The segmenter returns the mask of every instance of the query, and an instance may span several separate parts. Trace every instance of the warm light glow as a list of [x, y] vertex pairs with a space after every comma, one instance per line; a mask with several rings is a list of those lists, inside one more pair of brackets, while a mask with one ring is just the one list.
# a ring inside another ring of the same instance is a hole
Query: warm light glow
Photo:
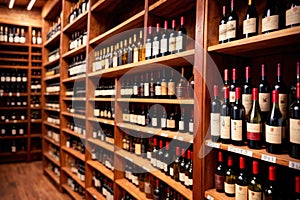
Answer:
[[13, 7], [15, 0], [10, 0], [9, 7], [10, 9], [13, 8]]
[[29, 4], [28, 5], [27, 10], [31, 10], [33, 6], [36, 1], [37, 0], [31, 0]]

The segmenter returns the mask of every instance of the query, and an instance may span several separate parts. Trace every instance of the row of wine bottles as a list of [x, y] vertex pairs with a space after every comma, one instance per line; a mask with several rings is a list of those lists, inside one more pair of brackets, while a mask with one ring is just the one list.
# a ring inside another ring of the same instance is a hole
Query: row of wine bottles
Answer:
[[111, 180], [101, 173], [94, 170], [93, 173], [92, 184], [96, 189], [99, 193], [100, 193], [108, 200], [113, 200], [114, 198], [114, 189], [113, 185], [114, 185], [113, 181]]
[[52, 100], [54, 101], [48, 100], [47, 100], [45, 104], [47, 108], [54, 109], [59, 109], [60, 108], [59, 101], [56, 101]]
[[72, 50], [77, 48], [83, 45], [86, 45], [87, 43], [87, 31], [85, 30], [80, 30], [82, 31], [77, 31], [71, 34], [71, 35], [69, 43], [69, 50]]
[[27, 116], [27, 112], [21, 111], [17, 112], [19, 111], [5, 111], [7, 112], [2, 112], [0, 116], [0, 121], [8, 122], [16, 120], [26, 120]]
[[91, 158], [92, 160], [96, 160], [100, 162], [101, 164], [105, 166], [112, 171], [114, 171], [114, 153], [101, 147], [101, 146], [96, 145], [91, 142], [90, 143], [92, 149], [91, 152]]
[[26, 139], [19, 139], [15, 140], [4, 140], [0, 141], [0, 153], [7, 153], [9, 152], [14, 153], [19, 152], [23, 152], [27, 150], [27, 143]]
[[0, 102], [0, 106], [3, 107], [26, 107], [27, 105], [27, 97], [2, 97]]
[[54, 139], [52, 140], [58, 143], [60, 142], [60, 135], [59, 130], [52, 128], [48, 128], [47, 132], [47, 136], [52, 139]]
[[57, 177], [60, 177], [60, 171], [59, 167], [52, 163], [53, 162], [48, 162], [47, 165], [47, 169], [51, 170]]
[[46, 37], [47, 39], [48, 40], [55, 36], [56, 34], [60, 32], [61, 28], [61, 19], [59, 15], [55, 20], [56, 21], [50, 22], [48, 23], [50, 23], [49, 30], [47, 33]]
[[85, 188], [81, 187], [79, 183], [76, 182], [73, 178], [69, 177], [68, 177], [67, 181], [67, 185], [75, 192], [79, 194], [82, 199], [85, 199]]
[[[293, 173], [291, 175], [286, 172], [288, 170], [282, 170], [281, 168], [274, 165], [264, 166], [263, 163], [256, 160], [246, 160], [246, 158], [242, 156], [237, 159], [234, 159], [231, 154], [227, 156], [227, 165], [222, 151], [218, 152], [218, 161], [215, 172], [214, 177], [215, 187], [218, 192], [225, 192], [226, 196], [233, 197], [238, 200], [267, 199], [299, 199], [300, 195], [300, 176]], [[291, 180], [287, 180], [288, 177], [293, 179], [291, 184], [289, 183]], [[246, 168], [251, 163], [251, 168]]]
[[60, 65], [59, 64], [55, 66], [48, 69], [47, 70], [46, 74], [45, 72], [45, 77], [47, 77], [55, 75], [60, 73]]
[[86, 130], [85, 125], [78, 122], [74, 123], [75, 122], [68, 122], [67, 124], [67, 128], [70, 129], [70, 130], [75, 132], [79, 134], [80, 135], [85, 136], [86, 134]]
[[86, 59], [85, 54], [82, 54], [78, 55], [74, 57], [73, 56], [72, 63], [69, 65], [68, 70], [68, 76], [70, 77], [82, 74], [85, 74], [86, 72]]
[[57, 49], [52, 50], [54, 51], [49, 52], [48, 57], [48, 62], [51, 62], [57, 59], [59, 59], [60, 55], [60, 51], [58, 47]]
[[0, 28], [0, 42], [18, 43], [26, 43], [25, 28], [15, 27], [10, 27], [1, 25]]
[[79, 0], [74, 4], [73, 4], [70, 10], [70, 13], [68, 17], [68, 23], [71, 23], [78, 17], [83, 13], [89, 10], [89, 4], [90, 4], [89, 0]]
[[77, 175], [78, 179], [82, 181], [83, 182], [85, 182], [85, 165], [84, 161], [82, 161], [74, 157], [70, 156], [68, 158], [68, 166], [73, 174]]
[[5, 126], [1, 126], [0, 131], [1, 131], [1, 135], [3, 136], [7, 136], [9, 135], [13, 136], [18, 135], [25, 135], [27, 132], [27, 127], [26, 125], [18, 124], [20, 125]]
[[53, 114], [49, 114], [49, 116], [47, 118], [47, 122], [52, 123], [50, 124], [60, 125], [60, 119], [59, 115]]
[[51, 143], [49, 143], [48, 150], [48, 154], [57, 161], [60, 162], [60, 148], [56, 146]]
[[102, 141], [106, 142], [110, 144], [114, 144], [114, 130], [112, 126], [108, 125], [101, 125], [101, 129], [97, 128], [94, 128], [93, 131], [92, 136], [94, 139], [98, 139]]
[[[258, 28], [260, 22], [262, 29], [261, 33], [263, 34], [275, 31], [287, 27], [291, 27], [300, 25], [300, 19], [299, 14], [300, 2], [297, 0], [293, 0], [289, 1], [287, 5], [284, 14], [282, 7], [283, 5], [278, 5], [276, 0], [267, 0], [267, 2], [264, 11], [263, 10], [261, 21], [257, 12], [256, 6], [253, 0], [248, 0], [248, 6], [247, 10], [243, 19], [243, 24], [242, 28], [243, 38], [246, 38], [257, 35], [259, 32]], [[234, 0], [231, 0], [230, 14], [227, 16], [226, 12], [226, 8], [224, 5], [221, 19], [219, 25], [219, 43], [231, 42], [231, 41], [239, 39], [239, 19], [242, 19], [238, 15], [236, 11], [237, 8], [234, 5]], [[283, 22], [286, 21], [283, 26]]]
[[46, 88], [46, 92], [53, 93], [61, 91], [60, 90], [60, 84], [58, 83], [51, 83], [47, 85]]
[[66, 141], [66, 147], [71, 148], [83, 154], [85, 154], [85, 147], [84, 143], [86, 143], [79, 138], [75, 136], [69, 135]]
[[94, 112], [94, 116], [97, 117], [105, 119], [109, 119], [113, 120], [115, 118], [115, 114], [114, 103], [108, 102], [100, 102], [102, 103], [95, 102]]

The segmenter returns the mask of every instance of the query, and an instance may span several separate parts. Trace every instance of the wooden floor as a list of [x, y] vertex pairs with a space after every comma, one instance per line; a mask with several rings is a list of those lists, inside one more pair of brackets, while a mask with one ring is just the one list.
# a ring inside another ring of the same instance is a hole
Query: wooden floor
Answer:
[[63, 194], [50, 182], [48, 178], [43, 175], [42, 166], [42, 162], [38, 161], [39, 162], [24, 163], [0, 164], [0, 199], [3, 200], [64, 200], [68, 200], [72, 199], [66, 194]]

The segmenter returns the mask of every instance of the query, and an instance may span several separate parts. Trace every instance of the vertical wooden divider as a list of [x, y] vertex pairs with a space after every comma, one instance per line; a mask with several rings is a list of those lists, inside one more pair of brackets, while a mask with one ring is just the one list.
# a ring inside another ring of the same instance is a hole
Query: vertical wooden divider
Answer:
[[31, 80], [32, 60], [32, 26], [29, 26], [28, 29], [29, 40], [28, 41], [29, 44], [28, 49], [29, 54], [28, 55], [28, 60], [27, 81], [27, 94], [30, 94], [28, 95], [27, 96], [27, 118], [26, 118], [28, 122], [27, 125], [27, 161], [29, 161], [31, 156], [30, 154], [31, 140], [30, 136], [31, 126], [30, 117], [31, 107], [30, 103], [31, 95]]

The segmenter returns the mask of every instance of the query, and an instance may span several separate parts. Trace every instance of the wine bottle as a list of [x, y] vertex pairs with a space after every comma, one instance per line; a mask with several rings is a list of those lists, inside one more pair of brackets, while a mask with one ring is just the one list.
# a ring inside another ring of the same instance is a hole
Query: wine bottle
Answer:
[[299, 200], [300, 198], [300, 176], [295, 176], [295, 185], [294, 198], [295, 200]]
[[235, 98], [236, 96], [236, 102], [233, 106], [232, 108], [231, 121], [231, 136], [232, 144], [237, 146], [241, 146], [244, 145], [245, 135], [246, 132], [245, 109], [241, 102], [240, 95], [241, 97], [241, 89], [242, 88], [238, 87], [234, 90], [236, 91]]
[[187, 171], [186, 169], [185, 175], [186, 177], [185, 184], [188, 189], [193, 190], [193, 152], [191, 152], [190, 155], [190, 164], [188, 165], [189, 167]]
[[252, 86], [250, 74], [250, 69], [248, 66], [246, 67], [245, 84], [243, 86], [242, 99], [242, 103], [245, 108], [245, 112], [246, 118], [247, 119], [251, 108], [252, 106]]
[[162, 70], [162, 76], [160, 86], [161, 84], [161, 93], [160, 98], [167, 98], [168, 96], [168, 83], [166, 79], [166, 70], [164, 67]]
[[153, 141], [153, 150], [151, 154], [151, 158], [150, 160], [151, 164], [155, 167], [157, 166], [156, 153], [157, 155], [158, 149], [157, 138], [154, 138]]
[[245, 159], [244, 157], [240, 157], [239, 160], [239, 173], [236, 177], [235, 182], [235, 198], [241, 200], [247, 200], [248, 186], [248, 181], [246, 171]]
[[300, 83], [297, 83], [296, 90], [296, 96], [297, 98], [295, 102], [290, 106], [289, 113], [289, 136], [290, 134], [289, 143], [289, 155], [294, 158], [299, 159], [300, 159], [300, 114]]
[[158, 98], [162, 98], [161, 95], [162, 95], [161, 92], [162, 92], [161, 81], [160, 71], [158, 71], [158, 74], [155, 85], [155, 97]]
[[261, 149], [262, 128], [262, 124], [261, 113], [258, 101], [258, 90], [257, 88], [253, 88], [252, 91], [252, 98], [253, 102], [252, 107], [249, 114], [247, 122], [247, 135], [248, 147], [252, 149]]
[[188, 130], [189, 134], [193, 135], [194, 131], [194, 111], [192, 108], [191, 112], [188, 124]]
[[211, 102], [211, 111], [210, 115], [211, 133], [211, 137], [212, 141], [217, 142], [219, 141], [220, 137], [220, 110], [221, 104], [218, 98], [218, 86], [216, 85], [214, 85], [214, 96]]
[[221, 106], [220, 113], [220, 134], [221, 142], [227, 144], [231, 143], [230, 130], [231, 125], [230, 124], [231, 118], [232, 106], [229, 101], [229, 89], [227, 86], [224, 91], [224, 102]]
[[[127, 58], [127, 62], [128, 64], [133, 63], [134, 48], [131, 48], [134, 46], [132, 46], [133, 44], [132, 39], [133, 38], [129, 37], [128, 42], [128, 49], [127, 47], [128, 51], [127, 56], [128, 56]], [[113, 50], [112, 45], [111, 47], [111, 58], [113, 58], [114, 53]], [[109, 62], [112, 64], [113, 64], [113, 62]], [[112, 60], [114, 59], [110, 59]], [[111, 67], [113, 67], [112, 65]]]
[[263, 14], [262, 21], [262, 34], [263, 34], [278, 30], [281, 27], [279, 27], [280, 13], [279, 8], [275, 0], [267, 0], [267, 3]]
[[171, 161], [171, 156], [169, 152], [169, 143], [167, 140], [165, 148], [165, 152], [163, 156], [163, 170], [166, 175], [169, 175], [170, 171], [169, 172]]
[[285, 119], [281, 113], [279, 108], [278, 95], [278, 91], [273, 89], [272, 94], [272, 103], [273, 103], [271, 112], [270, 113], [267, 120], [266, 125], [265, 131], [266, 131], [265, 135], [266, 139], [266, 148], [267, 152], [275, 154], [280, 154], [282, 151], [282, 140], [283, 134], [285, 127]]
[[271, 91], [269, 83], [268, 83], [265, 71], [265, 67], [264, 64], [262, 64], [261, 69], [261, 81], [260, 81], [258, 89], [259, 89], [259, 106], [261, 110], [261, 117], [263, 122], [265, 123], [267, 119], [270, 109], [271, 102], [270, 93]]
[[179, 181], [180, 165], [180, 147], [176, 147], [175, 152], [175, 162], [174, 160], [173, 165], [170, 171], [172, 172], [170, 174], [171, 176], [175, 181]]
[[183, 107], [181, 107], [181, 113], [180, 118], [178, 124], [178, 128], [179, 132], [184, 133], [186, 133], [188, 130], [188, 126], [187, 128], [188, 124], [186, 115], [185, 108]]
[[258, 34], [258, 16], [255, 5], [252, 2], [252, 0], [248, 0], [248, 6], [247, 10], [243, 23], [243, 36], [244, 38], [248, 38], [252, 36], [254, 36]]
[[153, 197], [153, 184], [151, 184], [151, 178], [152, 178], [150, 174], [148, 172], [145, 177], [144, 185], [145, 185], [144, 187], [144, 191], [146, 195], [147, 198], [152, 199]]
[[153, 27], [149, 26], [148, 31], [148, 35], [146, 40], [145, 53], [145, 59], [147, 60], [152, 58], [152, 28]]
[[159, 143], [159, 149], [156, 155], [156, 164], [157, 162], [156, 166], [159, 170], [163, 170], [163, 161], [164, 157], [163, 146], [163, 140], [160, 140]]
[[300, 63], [298, 62], [297, 61], [296, 70], [296, 79], [294, 81], [290, 83], [289, 90], [289, 95], [288, 100], [290, 106], [296, 99], [296, 84], [299, 83], [300, 83]]
[[227, 41], [227, 21], [226, 12], [226, 8], [224, 5], [222, 8], [222, 15], [219, 25], [219, 44], [226, 43]]
[[285, 25], [286, 27], [290, 27], [299, 26], [300, 24], [300, 2], [297, 0], [289, 0], [287, 9], [286, 10], [285, 17], [286, 21]]
[[167, 129], [171, 131], [177, 131], [178, 129], [178, 117], [176, 115], [178, 111], [178, 106], [175, 106], [175, 109], [170, 109], [167, 120]]
[[236, 70], [234, 67], [232, 70], [232, 81], [229, 87], [230, 89], [230, 103], [233, 105], [234, 104], [236, 100], [235, 93], [235, 89], [238, 85], [236, 75]]
[[262, 199], [262, 184], [259, 178], [259, 165], [258, 161], [254, 160], [252, 166], [252, 175], [250, 179], [249, 178], [248, 191], [248, 198], [249, 200], [253, 200]]
[[180, 164], [179, 177], [179, 181], [183, 184], [184, 184], [185, 178], [185, 165], [187, 161], [186, 156], [185, 149], [183, 148], [181, 152], [181, 158], [180, 162], [179, 166]]
[[152, 58], [157, 58], [161, 56], [160, 49], [160, 27], [159, 23], [157, 23], [156, 28], [156, 34], [153, 38], [152, 47]]
[[224, 188], [225, 172], [225, 168], [223, 160], [223, 154], [220, 150], [218, 153], [218, 162], [215, 174], [214, 176], [215, 180], [215, 187], [217, 192], [222, 192], [220, 193], [224, 192]]
[[268, 182], [263, 191], [263, 199], [266, 200], [270, 200], [277, 199], [278, 197], [278, 192], [279, 188], [276, 187], [276, 170], [275, 166], [269, 166], [268, 177]]
[[177, 33], [176, 40], [176, 49], [177, 53], [182, 52], [186, 50], [187, 31], [184, 25], [184, 18], [185, 17], [181, 16], [180, 22], [180, 27]]
[[176, 86], [176, 95], [177, 99], [182, 99], [186, 98], [186, 93], [187, 87], [186, 82], [184, 76], [184, 67], [182, 67], [181, 70], [181, 76], [179, 81]]
[[161, 199], [162, 191], [160, 191], [159, 185], [159, 181], [157, 178], [155, 181], [155, 189], [153, 191], [153, 200], [160, 200]]
[[160, 46], [161, 56], [165, 56], [169, 54], [169, 50], [168, 47], [169, 41], [168, 26], [168, 21], [164, 21], [164, 31], [161, 37], [160, 44]]
[[170, 79], [168, 80], [167, 87], [167, 92], [168, 90], [167, 94], [169, 99], [174, 99], [176, 98], [175, 91], [176, 93], [175, 87], [174, 72], [174, 71], [172, 68], [170, 71]]
[[192, 161], [192, 157], [191, 157], [192, 155], [191, 150], [188, 150], [187, 153], [187, 161], [184, 168], [185, 168], [184, 183], [184, 185], [188, 188], [190, 185], [191, 181], [188, 179], [192, 178], [193, 174], [192, 176], [189, 176], [190, 170], [191, 165], [193, 164]]
[[225, 172], [224, 190], [226, 195], [226, 196], [233, 197], [235, 196], [235, 177], [236, 179], [235, 172], [233, 170], [233, 160], [231, 156], [228, 156], [228, 159], [227, 168]]
[[176, 30], [176, 21], [174, 20], [172, 20], [172, 29], [169, 35], [169, 43], [168, 47], [170, 54], [172, 54], [176, 53], [176, 35], [177, 37]]
[[[230, 86], [229, 82], [229, 78], [228, 69], [225, 69], [224, 72], [224, 83], [222, 84], [224, 84], [222, 88], [222, 94], [221, 98], [222, 104], [225, 97], [223, 96], [224, 94], [225, 88], [228, 88], [229, 89], [229, 84]], [[229, 92], [229, 90], [227, 91]], [[229, 96], [228, 97], [229, 99]]]
[[227, 26], [227, 42], [230, 42], [235, 40], [238, 39], [238, 32], [239, 18], [236, 12], [234, 5], [234, 0], [231, 0], [231, 11], [229, 17], [228, 15]]

